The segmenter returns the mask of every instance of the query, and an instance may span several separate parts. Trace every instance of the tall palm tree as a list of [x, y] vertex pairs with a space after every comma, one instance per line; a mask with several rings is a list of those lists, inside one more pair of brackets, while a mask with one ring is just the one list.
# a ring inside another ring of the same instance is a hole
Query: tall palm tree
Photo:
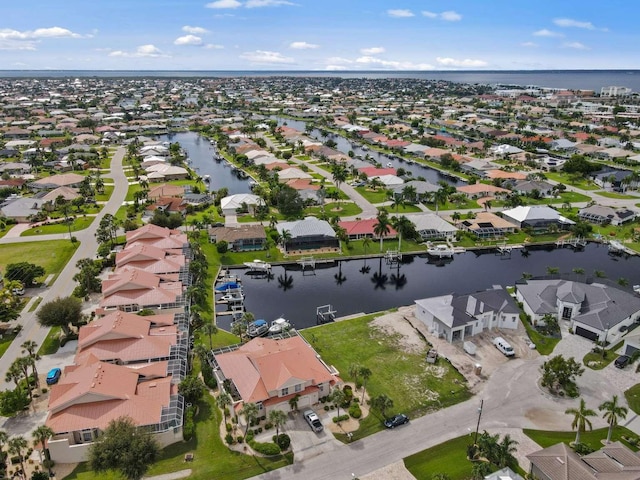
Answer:
[[361, 403], [364, 404], [364, 400], [366, 389], [367, 380], [369, 379], [372, 374], [372, 371], [367, 367], [364, 366], [360, 368], [359, 373], [363, 380], [363, 391]]
[[391, 229], [391, 226], [387, 211], [383, 209], [379, 211], [379, 212], [376, 218], [376, 222], [373, 227], [374, 234], [378, 236], [380, 240], [380, 252], [382, 252], [383, 244], [383, 240], [386, 235], [388, 235]]
[[512, 439], [508, 433], [503, 438], [501, 442], [497, 446], [497, 457], [496, 459], [499, 467], [504, 468], [516, 462], [513, 456], [517, 449], [516, 446], [518, 442]]
[[211, 351], [213, 349], [212, 344], [212, 336], [218, 333], [218, 329], [216, 325], [212, 322], [208, 322], [203, 325], [202, 329], [203, 333], [207, 334], [209, 338], [210, 347]]
[[398, 233], [398, 237], [399, 241], [398, 246], [398, 250], [401, 251], [401, 244], [403, 235], [407, 235], [408, 232], [413, 228], [413, 224], [407, 217], [403, 216], [395, 217], [395, 216], [391, 218], [391, 223], [393, 227]]
[[245, 438], [250, 425], [258, 416], [258, 406], [254, 403], [248, 402], [244, 404], [244, 405], [240, 412], [245, 418], [246, 423]]
[[226, 412], [227, 414], [226, 408], [230, 406], [231, 405], [233, 401], [231, 396], [228, 392], [221, 390], [220, 394], [218, 395], [217, 400], [218, 406], [222, 409], [224, 418], [224, 422], [226, 425]]
[[34, 446], [40, 446], [42, 450], [39, 450], [40, 460], [42, 464], [42, 455], [44, 451], [44, 457], [46, 460], [50, 460], [48, 449], [45, 442], [54, 435], [54, 431], [49, 427], [45, 425], [40, 425], [32, 432], [32, 436], [34, 441]]
[[28, 448], [28, 443], [26, 439], [22, 436], [18, 436], [12, 438], [8, 440], [8, 451], [10, 455], [17, 456], [19, 460], [21, 468], [21, 474], [22, 478], [26, 480], [26, 477], [24, 465], [24, 450]]
[[570, 408], [565, 411], [566, 414], [573, 415], [574, 417], [571, 425], [572, 429], [576, 429], [576, 436], [575, 443], [580, 443], [580, 433], [586, 431], [587, 426], [592, 431], [592, 424], [588, 417], [596, 416], [596, 411], [587, 408], [585, 400], [581, 398], [579, 408]]
[[32, 367], [32, 371], [36, 382], [36, 386], [39, 386], [39, 382], [38, 373], [36, 365], [36, 362], [40, 359], [40, 355], [38, 353], [38, 343], [32, 340], [27, 340], [21, 345], [23, 354], [26, 352], [33, 360]]
[[614, 395], [610, 401], [604, 401], [598, 408], [599, 410], [604, 412], [603, 417], [609, 425], [606, 443], [610, 443], [613, 429], [618, 423], [618, 419], [625, 419], [629, 410], [618, 403], [618, 396]]
[[284, 426], [286, 422], [287, 418], [286, 414], [282, 411], [277, 409], [269, 412], [268, 420], [276, 427], [276, 439], [278, 436], [280, 427]]

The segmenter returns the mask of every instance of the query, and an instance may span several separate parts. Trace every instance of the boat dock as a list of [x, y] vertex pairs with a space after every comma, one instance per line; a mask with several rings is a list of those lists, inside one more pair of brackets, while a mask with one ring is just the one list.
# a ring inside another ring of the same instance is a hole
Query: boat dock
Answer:
[[561, 239], [555, 242], [556, 247], [563, 248], [567, 246], [574, 249], [581, 249], [586, 247], [587, 243], [585, 239], [581, 237], [572, 237], [565, 239]]
[[496, 246], [497, 252], [500, 256], [510, 256], [513, 250], [516, 249], [523, 249], [524, 245], [519, 244], [515, 245], [507, 244], [506, 241], [501, 244], [497, 244]]
[[637, 255], [637, 252], [624, 245], [622, 242], [615, 240], [610, 240], [608, 243], [608, 248], [610, 253], [614, 254]]

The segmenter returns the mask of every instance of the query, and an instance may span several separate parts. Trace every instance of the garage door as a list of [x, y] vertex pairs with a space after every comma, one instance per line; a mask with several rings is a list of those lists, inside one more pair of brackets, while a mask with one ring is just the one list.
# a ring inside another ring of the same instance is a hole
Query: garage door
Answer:
[[575, 332], [576, 334], [594, 341], [597, 339], [598, 335], [595, 333], [578, 326], [577, 325]]
[[305, 407], [310, 405], [310, 396], [303, 396], [299, 398], [298, 403], [298, 408]]

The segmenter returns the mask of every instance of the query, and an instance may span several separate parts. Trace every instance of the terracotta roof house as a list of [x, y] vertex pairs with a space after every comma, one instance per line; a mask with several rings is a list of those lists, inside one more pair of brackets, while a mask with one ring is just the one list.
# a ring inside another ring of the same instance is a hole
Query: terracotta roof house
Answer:
[[523, 311], [530, 316], [534, 325], [544, 322], [543, 318], [547, 313], [561, 321], [566, 321], [576, 334], [592, 340], [605, 341], [615, 343], [620, 339], [631, 325], [640, 318], [640, 298], [631, 291], [627, 291], [616, 285], [601, 283], [586, 283], [559, 279], [545, 280], [532, 279], [516, 285], [516, 298], [523, 303]]
[[144, 309], [157, 310], [176, 309], [180, 310], [184, 307], [183, 284], [178, 280], [179, 274], [157, 275], [140, 269], [125, 267], [112, 274], [102, 282], [102, 289], [103, 297], [99, 304], [103, 311], [120, 310], [127, 312], [136, 312]]
[[88, 450], [100, 431], [104, 430], [109, 422], [123, 416], [129, 416], [136, 425], [149, 428], [162, 447], [182, 440], [182, 422], [184, 399], [177, 391], [177, 386], [167, 374], [166, 362], [146, 364], [140, 368], [115, 365], [102, 362], [93, 357], [84, 365], [73, 365], [66, 367], [60, 381], [50, 389], [49, 414], [45, 424], [54, 431], [54, 435], [47, 443], [53, 460], [60, 463], [73, 463], [87, 460]]
[[461, 193], [464, 193], [467, 197], [472, 199], [484, 197], [492, 197], [507, 194], [511, 192], [507, 189], [488, 184], [478, 183], [456, 187], [456, 190]]
[[185, 191], [184, 187], [175, 185], [167, 184], [161, 184], [150, 189], [147, 195], [148, 199], [155, 200], [161, 197], [181, 197], [184, 195]]
[[46, 189], [44, 190], [52, 189], [64, 186], [71, 187], [76, 187], [80, 185], [85, 178], [84, 176], [73, 173], [54, 175], [37, 180], [30, 184], [31, 188], [39, 190]]
[[165, 249], [174, 249], [183, 250], [188, 249], [188, 240], [186, 234], [178, 230], [172, 230], [164, 227], [160, 227], [152, 224], [148, 224], [133, 231], [126, 232], [126, 244], [125, 249], [130, 248], [137, 243], [150, 245]]
[[398, 171], [394, 168], [384, 168], [368, 167], [363, 168], [359, 168], [358, 171], [365, 174], [368, 178], [378, 177], [386, 175], [396, 175]]
[[519, 324], [519, 308], [515, 301], [505, 289], [501, 287], [465, 295], [456, 295], [452, 294], [426, 298], [415, 301], [416, 305], [415, 314], [416, 318], [425, 324], [427, 328], [437, 336], [442, 335], [451, 343], [458, 341], [463, 342], [466, 338], [494, 328], [517, 329]]
[[173, 213], [178, 213], [182, 215], [185, 215], [188, 206], [184, 203], [182, 198], [178, 197], [159, 197], [150, 205], [146, 205], [144, 215], [150, 217], [151, 217], [156, 210], [160, 210], [168, 214]]
[[166, 274], [173, 273], [181, 274], [180, 277], [182, 281], [188, 274], [188, 266], [185, 255], [181, 254], [175, 254], [173, 249], [168, 250], [151, 245], [146, 245], [142, 243], [137, 243], [132, 246], [121, 251], [116, 254], [116, 267], [119, 268], [126, 266], [134, 267], [155, 274]]
[[541, 480], [640, 480], [640, 455], [618, 441], [604, 445], [601, 449], [581, 457], [565, 443], [560, 443], [527, 455], [527, 459], [532, 463], [530, 473]]
[[230, 250], [238, 252], [241, 251], [247, 251], [262, 250], [266, 248], [266, 233], [263, 225], [241, 225], [237, 228], [225, 227], [214, 227], [209, 229], [208, 233], [210, 242], [214, 243], [220, 241], [226, 241]]
[[[374, 228], [377, 223], [377, 219], [375, 218], [368, 219], [347, 221], [341, 221], [337, 224], [342, 228], [344, 228], [350, 240], [356, 240], [366, 238], [377, 238], [374, 232]], [[389, 233], [384, 237], [385, 239], [394, 238], [397, 236], [397, 231], [391, 227], [390, 228]]]
[[213, 367], [220, 386], [228, 385], [228, 392], [232, 396], [235, 411], [239, 410], [244, 403], [252, 402], [258, 405], [260, 416], [267, 415], [272, 410], [291, 411], [289, 400], [298, 394], [298, 410], [318, 403], [319, 399], [328, 396], [333, 385], [342, 383], [337, 370], [324, 363], [312, 346], [298, 335], [278, 340], [265, 338], [256, 338], [245, 344], [234, 347], [228, 347], [223, 350], [213, 353]]

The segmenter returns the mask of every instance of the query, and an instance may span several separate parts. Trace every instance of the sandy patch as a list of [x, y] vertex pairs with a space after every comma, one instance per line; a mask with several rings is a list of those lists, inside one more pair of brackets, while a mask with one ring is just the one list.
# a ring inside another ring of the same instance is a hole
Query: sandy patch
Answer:
[[368, 474], [356, 477], [362, 480], [415, 480], [415, 478], [405, 467], [403, 461], [398, 461]]
[[386, 314], [376, 318], [369, 325], [390, 338], [394, 338], [402, 351], [412, 354], [419, 354], [424, 352], [429, 347], [418, 332], [407, 319], [406, 317], [412, 307], [402, 307], [396, 312]]

